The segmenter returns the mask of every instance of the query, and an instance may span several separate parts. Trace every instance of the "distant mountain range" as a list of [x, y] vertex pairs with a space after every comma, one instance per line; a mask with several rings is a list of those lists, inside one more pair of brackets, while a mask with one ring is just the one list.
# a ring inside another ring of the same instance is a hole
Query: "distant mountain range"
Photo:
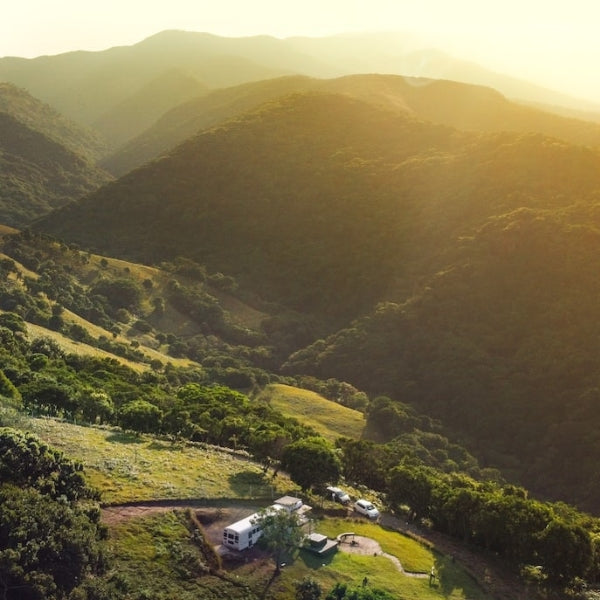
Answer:
[[242, 38], [225, 38], [205, 33], [164, 31], [129, 47], [118, 47], [98, 52], [74, 52], [32, 59], [0, 58], [0, 81], [5, 80], [27, 89], [32, 95], [48, 103], [67, 117], [82, 124], [95, 126], [113, 148], [139, 134], [163, 113], [188, 99], [203, 88], [214, 89], [285, 75], [302, 75], [320, 78], [329, 78], [358, 73], [396, 74], [411, 77], [453, 80], [492, 87], [508, 97], [553, 106], [587, 109], [591, 120], [593, 110], [600, 114], [600, 108], [508, 76], [492, 72], [474, 63], [458, 60], [437, 50], [423, 49], [414, 38], [400, 34], [360, 34], [319, 38], [292, 38], [282, 40], [266, 36]]

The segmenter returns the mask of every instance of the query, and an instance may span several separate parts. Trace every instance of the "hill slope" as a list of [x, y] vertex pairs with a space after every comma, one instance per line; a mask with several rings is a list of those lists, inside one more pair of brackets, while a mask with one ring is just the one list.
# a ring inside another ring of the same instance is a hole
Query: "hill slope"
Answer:
[[[431, 153], [458, 145], [459, 137], [451, 130], [420, 123], [339, 95], [306, 95], [290, 96], [190, 140], [163, 159], [131, 173], [117, 183], [37, 225], [40, 229], [118, 254], [127, 254], [141, 261], [153, 261], [180, 255], [190, 256], [214, 270], [231, 274], [264, 297], [281, 300], [299, 310], [353, 315], [381, 297], [389, 281], [391, 267], [404, 241], [396, 229], [404, 219], [398, 208], [404, 201], [397, 187], [402, 177], [388, 162], [399, 163], [422, 152]], [[390, 260], [382, 258], [382, 247], [393, 251]], [[340, 295], [346, 300], [342, 306], [333, 300]], [[378, 201], [364, 201], [375, 193]]]
[[527, 204], [533, 206], [564, 205], [568, 195], [597, 189], [600, 178], [598, 154], [541, 136], [509, 134], [470, 134], [416, 120], [405, 113], [394, 113], [341, 95], [309, 94], [289, 96], [187, 141], [162, 160], [145, 166], [75, 205], [71, 205], [37, 225], [40, 229], [100, 250], [150, 262], [179, 255], [191, 257], [213, 270], [232, 274], [248, 287], [297, 309], [344, 319], [353, 317], [391, 294], [404, 293], [423, 276], [422, 269], [439, 268], [436, 256], [461, 233], [488, 216]]
[[[600, 153], [538, 134], [462, 132], [418, 120], [403, 111], [388, 111], [343, 95], [310, 93], [285, 97], [186, 141], [168, 156], [137, 171], [37, 223], [37, 228], [85, 245], [151, 262], [179, 255], [191, 257], [215, 270], [235, 275], [245, 289], [321, 319], [323, 332], [332, 331], [365, 314], [365, 319], [293, 357], [286, 366], [287, 372], [339, 377], [375, 394], [382, 393], [407, 401], [440, 419], [491, 465], [501, 467], [537, 491], [597, 509], [588, 484], [596, 480], [594, 460], [578, 472], [574, 467], [579, 453], [600, 458], [600, 447], [594, 440], [595, 419], [590, 416], [597, 372], [596, 323], [597, 204], [600, 191]], [[563, 418], [567, 406], [584, 411], [581, 423]], [[392, 301], [375, 310], [380, 301]]]
[[94, 121], [93, 127], [115, 146], [121, 145], [130, 138], [148, 127], [167, 110], [174, 106], [206, 91], [206, 86], [195, 78], [176, 69], [172, 69], [160, 74], [136, 92], [116, 106], [111, 107]]
[[535, 132], [553, 136], [575, 144], [600, 147], [600, 125], [577, 119], [564, 117], [511, 102], [497, 92], [489, 88], [448, 81], [385, 75], [352, 75], [334, 79], [318, 79], [296, 76], [255, 82], [213, 91], [170, 110], [148, 129], [101, 162], [114, 175], [119, 176], [167, 152], [196, 133], [243, 112], [257, 107], [262, 103], [293, 92], [300, 93], [312, 90], [343, 94], [395, 112], [409, 113], [420, 119], [451, 126], [461, 130]]
[[25, 90], [8, 83], [0, 83], [0, 112], [6, 113], [30, 128], [42, 133], [48, 137], [91, 161], [95, 161], [106, 152], [105, 145], [91, 129], [86, 129], [68, 120], [48, 105], [33, 97]]
[[0, 111], [0, 221], [4, 224], [18, 227], [27, 225], [31, 220], [86, 194], [109, 180], [109, 176], [93, 166], [83, 158], [42, 133], [33, 129], [6, 113]]

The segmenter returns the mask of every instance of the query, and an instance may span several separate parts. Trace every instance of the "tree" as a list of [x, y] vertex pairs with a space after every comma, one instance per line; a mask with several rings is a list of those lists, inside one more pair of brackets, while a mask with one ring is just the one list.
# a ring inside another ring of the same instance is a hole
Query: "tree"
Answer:
[[36, 600], [42, 598], [48, 600], [63, 599], [74, 588], [81, 584], [88, 574], [100, 572], [103, 562], [99, 541], [103, 533], [96, 518], [90, 518], [90, 512], [61, 500], [54, 500], [36, 489], [15, 487], [11, 485], [1, 485], [0, 490], [0, 592], [4, 600]]
[[409, 505], [412, 519], [418, 520], [429, 515], [429, 506], [431, 501], [432, 485], [431, 477], [424, 468], [418, 467], [398, 466], [392, 470], [389, 480], [389, 496], [391, 501], [398, 505], [405, 503]]
[[19, 388], [24, 404], [28, 407], [33, 409], [42, 410], [48, 414], [55, 416], [60, 414], [71, 415], [76, 408], [76, 402], [74, 398], [74, 391], [68, 386], [58, 382], [52, 377], [45, 375], [39, 375]]
[[276, 574], [280, 573], [282, 557], [287, 553], [291, 552], [300, 545], [303, 535], [298, 522], [296, 515], [283, 508], [279, 509], [270, 507], [259, 512], [255, 523], [262, 529], [261, 544], [265, 546], [272, 554], [276, 566], [275, 571]]
[[104, 296], [115, 310], [121, 308], [129, 310], [136, 310], [139, 306], [142, 296], [142, 292], [140, 286], [134, 281], [127, 279], [119, 279], [111, 280], [103, 279], [94, 285], [92, 292], [99, 295]]
[[21, 406], [22, 402], [21, 394], [14, 385], [8, 378], [4, 372], [4, 371], [0, 369], [0, 397], [4, 398], [9, 399], [14, 406]]
[[592, 543], [589, 533], [579, 525], [571, 525], [555, 519], [549, 523], [540, 536], [539, 555], [545, 571], [552, 582], [567, 584], [577, 577], [584, 578], [592, 562]]
[[309, 576], [305, 576], [301, 581], [295, 581], [295, 596], [296, 600], [319, 600], [322, 593], [322, 589], [318, 581]]
[[102, 423], [110, 420], [114, 413], [114, 406], [110, 396], [105, 392], [87, 390], [80, 394], [79, 402], [79, 406], [83, 419], [90, 423], [94, 423], [98, 422]]
[[119, 412], [119, 422], [123, 428], [143, 433], [158, 432], [162, 418], [162, 411], [156, 406], [145, 400], [138, 399], [124, 405]]
[[287, 471], [294, 482], [301, 486], [305, 490], [315, 487], [320, 487], [329, 483], [335, 483], [339, 480], [341, 469], [340, 462], [334, 449], [322, 437], [308, 437], [288, 445], [284, 450], [282, 458], [282, 467]]
[[63, 496], [69, 501], [73, 501], [83, 498], [92, 498], [96, 496], [96, 492], [87, 486], [83, 477], [81, 464], [65, 458], [60, 452], [48, 446], [33, 434], [20, 432], [11, 428], [0, 428], [0, 482], [5, 483], [10, 483], [20, 487], [29, 487], [34, 486], [43, 493], [54, 499]]
[[360, 587], [349, 588], [347, 584], [338, 582], [334, 586], [330, 591], [325, 598], [325, 600], [394, 600], [394, 597], [387, 592], [383, 590], [364, 585]]

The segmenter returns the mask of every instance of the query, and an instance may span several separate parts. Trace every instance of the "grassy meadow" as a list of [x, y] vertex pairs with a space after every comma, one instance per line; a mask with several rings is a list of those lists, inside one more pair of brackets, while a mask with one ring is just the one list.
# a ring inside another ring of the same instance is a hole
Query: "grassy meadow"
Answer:
[[112, 429], [81, 426], [50, 419], [31, 419], [27, 427], [49, 444], [62, 451], [65, 455], [82, 462], [89, 482], [101, 492], [103, 504], [111, 504], [162, 499], [233, 498], [246, 498], [269, 499], [295, 487], [290, 480], [279, 475], [273, 480], [269, 473], [266, 477], [258, 464], [223, 450], [178, 442], [174, 443], [149, 436], [131, 434], [116, 428]]
[[[269, 589], [270, 598], [294, 598], [294, 582], [308, 575], [319, 581], [323, 590], [329, 590], [338, 582], [346, 583], [351, 587], [360, 586], [364, 577], [368, 578], [368, 585], [385, 590], [395, 597], [405, 600], [438, 600], [442, 598], [454, 600], [489, 600], [490, 598], [458, 564], [413, 540], [399, 533], [387, 530], [373, 523], [324, 518], [317, 521], [314, 530], [332, 537], [351, 530], [359, 535], [375, 539], [380, 543], [383, 551], [399, 559], [405, 569], [428, 573], [433, 565], [438, 576], [431, 586], [428, 577], [414, 577], [400, 572], [392, 561], [385, 556], [350, 554], [340, 550], [325, 557], [320, 557], [303, 550], [297, 552], [282, 570], [281, 576], [273, 581]], [[235, 571], [241, 577], [253, 572], [256, 580], [258, 574], [255, 566], [242, 566]], [[272, 562], [270, 573], [261, 573], [263, 578], [272, 574]]]
[[260, 399], [267, 402], [286, 416], [293, 417], [306, 424], [310, 424], [318, 433], [330, 441], [343, 437], [355, 439], [360, 439], [365, 426], [364, 416], [361, 412], [348, 408], [326, 399], [315, 392], [281, 384], [271, 384], [260, 394]]

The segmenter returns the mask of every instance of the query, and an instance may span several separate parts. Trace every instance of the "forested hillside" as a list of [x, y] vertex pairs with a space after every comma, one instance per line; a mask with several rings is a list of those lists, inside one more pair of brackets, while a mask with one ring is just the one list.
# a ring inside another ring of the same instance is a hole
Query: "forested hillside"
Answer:
[[110, 179], [108, 174], [95, 167], [88, 161], [51, 138], [29, 127], [9, 114], [0, 111], [0, 222], [12, 226], [23, 226], [39, 216], [78, 198], [95, 189]]
[[8, 114], [26, 126], [45, 135], [49, 138], [92, 162], [107, 152], [106, 146], [99, 136], [90, 128], [85, 128], [67, 119], [53, 108], [34, 97], [24, 89], [6, 82], [0, 82], [0, 112]]
[[598, 510], [593, 494], [594, 460], [576, 469], [579, 453], [598, 457], [593, 413], [597, 366], [594, 326], [595, 266], [597, 250], [596, 205], [600, 188], [600, 154], [593, 149], [539, 134], [511, 132], [467, 132], [418, 120], [409, 112], [379, 108], [346, 95], [310, 92], [283, 97], [188, 140], [169, 155], [134, 172], [37, 223], [36, 228], [85, 246], [151, 263], [183, 255], [236, 279], [242, 290], [302, 313], [308, 328], [287, 347], [300, 351], [303, 338], [324, 337], [287, 360], [285, 373], [338, 377], [370, 392], [405, 401], [438, 419], [489, 466], [497, 466], [541, 495], [574, 501], [591, 510]]
[[340, 93], [401, 114], [410, 114], [419, 119], [451, 126], [461, 130], [480, 131], [493, 131], [538, 132], [577, 144], [600, 147], [600, 126], [587, 121], [563, 117], [538, 109], [531, 108], [508, 100], [498, 92], [490, 88], [449, 81], [372, 74], [368, 75], [353, 75], [332, 79], [317, 79], [299, 76], [270, 79], [212, 91], [182, 104], [168, 111], [150, 127], [138, 136], [132, 139], [102, 161], [102, 165], [114, 175], [119, 176], [169, 151], [191, 136], [220, 122], [286, 94], [317, 90], [330, 93]]

